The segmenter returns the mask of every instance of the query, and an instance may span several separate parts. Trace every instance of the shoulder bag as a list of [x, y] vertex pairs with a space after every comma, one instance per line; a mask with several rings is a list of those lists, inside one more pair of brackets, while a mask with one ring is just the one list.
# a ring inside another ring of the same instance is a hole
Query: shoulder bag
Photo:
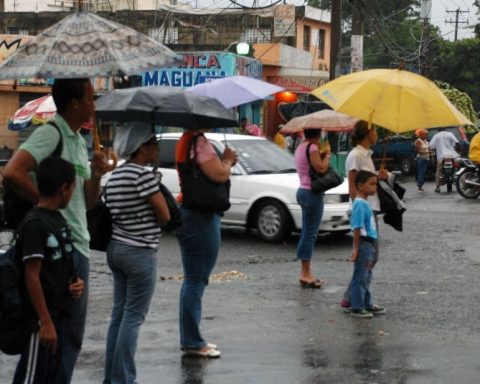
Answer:
[[337, 174], [333, 168], [329, 165], [327, 172], [323, 175], [316, 172], [314, 168], [312, 167], [310, 159], [310, 151], [311, 143], [307, 145], [306, 154], [309, 165], [309, 174], [311, 181], [311, 189], [314, 194], [319, 194], [336, 187], [340, 185], [343, 181], [343, 177]]
[[95, 206], [87, 211], [87, 224], [90, 237], [90, 249], [101, 251], [105, 252], [111, 239], [112, 231], [112, 221], [110, 211], [106, 204], [106, 184], [102, 192], [102, 196], [97, 202]]
[[173, 232], [182, 225], [182, 221], [181, 212], [174, 197], [168, 188], [160, 182], [159, 185], [160, 191], [164, 197], [169, 211], [170, 217], [170, 221], [161, 227], [162, 231], [169, 232]]
[[[229, 196], [230, 190], [230, 181], [223, 183], [216, 183], [210, 180], [201, 170], [195, 161], [196, 157], [196, 143], [199, 136], [194, 136], [191, 140], [187, 154], [187, 158], [185, 162], [177, 164], [180, 175], [183, 198], [182, 206], [187, 209], [194, 210], [205, 213], [222, 213], [230, 208]], [[194, 151], [194, 156], [192, 160], [190, 157], [190, 152], [192, 147]]]

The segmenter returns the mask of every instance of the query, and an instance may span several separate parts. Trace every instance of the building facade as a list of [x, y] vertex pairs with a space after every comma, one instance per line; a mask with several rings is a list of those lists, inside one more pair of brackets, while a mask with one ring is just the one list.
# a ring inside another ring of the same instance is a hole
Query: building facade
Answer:
[[[210, 52], [224, 53], [233, 51], [237, 42], [246, 42], [254, 46], [251, 60], [259, 62], [263, 68], [262, 75], [264, 80], [283, 86], [289, 93], [264, 103], [262, 117], [266, 131], [274, 130], [280, 121], [276, 111], [276, 104], [284, 99], [295, 100], [327, 80], [330, 57], [330, 13], [307, 6], [296, 7], [291, 5], [284, 5], [258, 9], [211, 9], [193, 8], [187, 4], [170, 5], [165, 2], [152, 0], [106, 1], [91, 1], [83, 1], [85, 8], [95, 10], [101, 16], [129, 26], [165, 44], [175, 51], [187, 53]], [[4, 36], [0, 43], [5, 55], [24, 43], [28, 36], [35, 35], [71, 13], [75, 8], [76, 1], [43, 0], [3, 0], [5, 12], [0, 12], [0, 30], [9, 35], [24, 36], [19, 39]], [[0, 103], [9, 108], [2, 108], [0, 124], [0, 149], [2, 146], [1, 138], [6, 135], [6, 116], [11, 115], [19, 105], [36, 94], [49, 93], [48, 84], [27, 83], [13, 87], [12, 83], [0, 84]], [[169, 81], [170, 85], [190, 82], [190, 75], [184, 70], [180, 78], [169, 69], [152, 68], [152, 73], [142, 75], [144, 85]], [[242, 59], [236, 58], [234, 66], [241, 65]], [[10, 138], [3, 145], [14, 146]], [[240, 74], [236, 67], [230, 73]], [[170, 73], [170, 79], [162, 70]], [[249, 63], [252, 70], [256, 65]]]

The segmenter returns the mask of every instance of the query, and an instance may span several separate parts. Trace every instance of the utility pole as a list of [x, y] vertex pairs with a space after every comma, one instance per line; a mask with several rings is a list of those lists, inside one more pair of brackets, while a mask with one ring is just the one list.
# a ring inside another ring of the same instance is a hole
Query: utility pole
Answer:
[[342, 4], [342, 0], [332, 0], [331, 19], [331, 31], [330, 48], [330, 58], [329, 79], [332, 80], [336, 78], [340, 73], [340, 63], [341, 41], [341, 24]]
[[421, 0], [420, 17], [423, 21], [422, 32], [420, 41], [419, 52], [419, 73], [422, 75], [427, 76], [428, 60], [428, 47], [430, 36], [430, 28], [429, 19], [431, 18], [431, 14], [432, 0]]
[[351, 48], [351, 72], [357, 72], [363, 70], [363, 39], [364, 27], [363, 23], [364, 21], [362, 12], [361, 12], [363, 4], [362, 5], [362, 0], [353, 0], [352, 15], [352, 25]]
[[450, 20], [444, 22], [447, 24], [455, 24], [455, 30], [454, 41], [457, 41], [459, 24], [468, 24], [468, 19], [467, 21], [463, 20], [461, 21], [460, 22], [459, 17], [461, 13], [469, 13], [469, 10], [460, 10], [460, 8], [456, 8], [458, 9], [453, 11], [449, 10], [445, 11], [448, 13], [455, 13], [455, 20]]

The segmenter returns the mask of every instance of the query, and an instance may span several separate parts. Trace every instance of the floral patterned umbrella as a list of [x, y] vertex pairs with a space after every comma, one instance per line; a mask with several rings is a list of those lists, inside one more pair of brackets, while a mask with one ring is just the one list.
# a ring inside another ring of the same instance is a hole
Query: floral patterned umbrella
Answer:
[[138, 74], [152, 68], [165, 66], [178, 60], [176, 54], [164, 45], [133, 29], [91, 13], [85, 12], [78, 12], [63, 19], [41, 33], [17, 50], [0, 65], [0, 79], [12, 79], [38, 77], [43, 78], [78, 78], [99, 76], [128, 75]]

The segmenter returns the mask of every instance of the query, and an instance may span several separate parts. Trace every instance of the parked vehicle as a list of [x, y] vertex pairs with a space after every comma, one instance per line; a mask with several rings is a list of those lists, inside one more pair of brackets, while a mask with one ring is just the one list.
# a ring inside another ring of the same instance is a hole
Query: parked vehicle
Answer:
[[[388, 170], [399, 170], [405, 175], [413, 175], [416, 171], [416, 166], [415, 137], [408, 137], [404, 135], [393, 135], [379, 139], [372, 149], [373, 152], [372, 157], [377, 168], [379, 168], [382, 161], [384, 161], [385, 165]], [[459, 141], [459, 152], [461, 156], [468, 157], [469, 141], [462, 127], [449, 127], [444, 130], [452, 132]], [[436, 167], [435, 158], [433, 158], [427, 169], [427, 174], [434, 174]], [[428, 141], [430, 141], [434, 135], [439, 132], [438, 128], [428, 129]]]
[[[215, 133], [207, 133], [206, 136], [211, 142], [219, 154], [223, 153], [226, 141], [228, 146], [237, 151], [239, 155], [239, 162], [232, 168], [230, 197], [231, 207], [222, 218], [222, 225], [237, 226], [256, 229], [260, 237], [269, 242], [280, 242], [293, 231], [300, 231], [302, 224], [301, 209], [296, 200], [296, 194], [299, 184], [299, 179], [295, 167], [294, 159], [292, 155], [271, 142], [263, 138], [243, 135]], [[350, 228], [347, 213], [349, 207], [348, 182], [346, 178], [342, 184], [326, 193], [323, 219], [320, 228], [321, 232], [348, 232]], [[166, 133], [158, 135], [159, 145], [159, 170], [162, 175], [162, 181], [175, 196], [180, 192], [178, 176], [175, 167], [175, 146], [182, 133]]]
[[405, 175], [412, 175], [415, 171], [415, 159], [416, 157], [414, 139], [412, 138], [401, 135], [395, 135], [393, 136], [389, 136], [377, 141], [377, 142], [372, 149], [372, 158], [377, 168], [379, 168], [381, 164], [384, 160], [386, 169], [391, 170], [399, 170]]
[[480, 195], [480, 169], [478, 165], [473, 163], [469, 159], [465, 158], [460, 158], [455, 160], [459, 167], [458, 171], [455, 174], [455, 182], [457, 191], [460, 195], [466, 199], [477, 199]]

